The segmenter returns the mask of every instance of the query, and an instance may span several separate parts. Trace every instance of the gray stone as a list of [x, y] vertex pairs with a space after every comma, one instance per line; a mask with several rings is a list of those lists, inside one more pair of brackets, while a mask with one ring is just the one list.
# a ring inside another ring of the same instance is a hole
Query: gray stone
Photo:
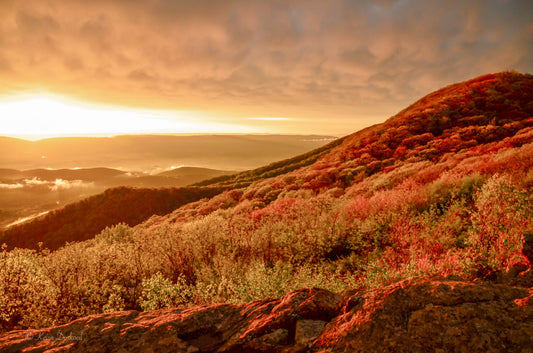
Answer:
[[302, 345], [306, 345], [314, 340], [319, 337], [325, 328], [326, 322], [319, 320], [299, 320], [296, 324], [295, 340], [297, 344]]

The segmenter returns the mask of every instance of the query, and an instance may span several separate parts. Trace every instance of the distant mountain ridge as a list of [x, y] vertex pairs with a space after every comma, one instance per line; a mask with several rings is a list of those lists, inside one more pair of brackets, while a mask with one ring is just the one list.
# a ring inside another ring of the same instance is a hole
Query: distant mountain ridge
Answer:
[[0, 169], [0, 181], [14, 181], [25, 178], [28, 179], [36, 178], [45, 181], [53, 181], [58, 179], [69, 180], [79, 180], [87, 182], [95, 182], [107, 186], [114, 186], [118, 185], [125, 186], [157, 187], [166, 186], [182, 186], [190, 184], [215, 176], [233, 174], [237, 171], [217, 170], [208, 168], [192, 167], [178, 167], [161, 173], [151, 174], [140, 172], [123, 171], [118, 169], [99, 167], [101, 168], [49, 169], [34, 169], [28, 170], [4, 169]]
[[216, 170], [208, 168], [190, 167], [183, 166], [185, 167], [180, 167], [176, 168], [163, 172], [156, 174], [159, 176], [165, 176], [177, 178], [186, 177], [193, 178], [197, 178], [199, 175], [202, 180], [209, 176], [213, 177], [214, 176], [218, 176], [222, 174], [228, 175], [237, 173], [234, 171], [226, 171]]
[[53, 180], [57, 179], [72, 180], [95, 181], [118, 176], [126, 172], [110, 168], [82, 168], [70, 169], [64, 168], [62, 169], [37, 169], [25, 170], [5, 169], [0, 172], [0, 178], [11, 180], [26, 178], [38, 178], [42, 180]]
[[203, 167], [224, 170], [240, 170], [249, 169], [311, 150], [336, 138], [331, 136], [303, 135], [193, 135], [189, 136], [171, 135], [122, 135], [111, 137], [73, 137], [53, 138], [34, 141], [29, 141], [4, 137], [0, 137], [0, 167], [19, 169], [50, 168], [92, 168], [96, 166], [103, 166], [123, 170], [135, 170], [153, 173], [166, 170], [178, 165]]

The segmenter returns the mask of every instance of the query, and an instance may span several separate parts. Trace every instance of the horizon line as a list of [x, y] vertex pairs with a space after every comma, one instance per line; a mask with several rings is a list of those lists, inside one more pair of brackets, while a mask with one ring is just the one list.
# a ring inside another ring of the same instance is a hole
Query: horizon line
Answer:
[[242, 133], [236, 132], [232, 133], [228, 132], [219, 133], [215, 132], [210, 133], [206, 132], [190, 133], [166, 133], [149, 132], [145, 133], [128, 133], [120, 134], [122, 133], [107, 134], [103, 133], [99, 134], [80, 134], [62, 135], [42, 137], [32, 138], [31, 135], [0, 135], [0, 138], [7, 138], [32, 142], [53, 139], [76, 138], [108, 138], [134, 136], [316, 136], [328, 138], [340, 138], [349, 135], [349, 133], [343, 134], [329, 134], [309, 133], [305, 134], [301, 133], [258, 133], [260, 132], [248, 133], [244, 132]]

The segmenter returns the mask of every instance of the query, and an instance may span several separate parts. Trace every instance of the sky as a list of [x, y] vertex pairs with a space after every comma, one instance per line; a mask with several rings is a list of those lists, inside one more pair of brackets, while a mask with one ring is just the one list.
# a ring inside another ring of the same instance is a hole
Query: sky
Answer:
[[342, 136], [387, 119], [421, 97], [443, 86], [485, 74], [509, 70], [533, 73], [533, 2], [529, 0], [376, 0], [282, 0], [278, 1], [232, 0], [90, 0], [26, 0], [22, 1], [0, 0], [0, 135], [34, 138], [65, 135], [137, 133], [306, 133]]

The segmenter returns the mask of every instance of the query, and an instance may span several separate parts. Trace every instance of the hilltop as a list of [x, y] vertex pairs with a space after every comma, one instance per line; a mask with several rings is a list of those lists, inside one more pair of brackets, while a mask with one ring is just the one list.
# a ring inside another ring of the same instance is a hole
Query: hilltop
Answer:
[[[100, 335], [117, 346], [144, 350], [143, 342], [162, 351], [294, 351], [375, 349], [377, 343], [402, 352], [422, 341], [419, 351], [445, 346], [454, 351], [463, 342], [473, 351], [503, 350], [516, 351], [531, 344], [531, 263], [533, 259], [533, 75], [505, 71], [454, 84], [429, 94], [381, 124], [377, 124], [302, 155], [248, 171], [204, 181], [193, 187], [199, 192], [172, 211], [162, 212], [135, 226], [116, 225], [83, 242], [69, 244], [54, 251], [4, 250], [0, 309], [6, 314], [0, 320], [3, 329], [52, 327], [89, 315], [62, 328], [91, 328], [91, 340]], [[296, 344], [298, 322], [311, 320], [319, 328], [303, 346]], [[21, 341], [19, 332], [3, 334], [0, 341], [15, 348], [34, 344]], [[223, 332], [206, 321], [236, 317], [243, 319]], [[100, 208], [103, 213], [114, 205], [127, 214], [132, 208], [118, 198]], [[198, 323], [198, 330], [180, 331], [183, 320]], [[315, 295], [330, 298], [333, 308], [311, 298]], [[74, 343], [65, 349], [84, 350], [86, 343]], [[85, 210], [71, 219], [86, 223]], [[55, 336], [61, 326], [41, 331]], [[152, 332], [144, 330], [148, 322], [157, 324]], [[214, 190], [211, 196], [199, 198], [204, 190]], [[122, 310], [134, 310], [111, 314], [102, 313]], [[502, 335], [495, 327], [505, 327]], [[502, 315], [509, 319], [502, 325]]]
[[[533, 111], [531, 75], [522, 75], [509, 72], [482, 76], [468, 81], [451, 85], [429, 94], [381, 124], [375, 125], [335, 141], [323, 147], [302, 155], [250, 171], [201, 183], [201, 185], [223, 184], [240, 186], [257, 180], [282, 174], [303, 167], [307, 167], [294, 174], [304, 176], [311, 185], [303, 186], [315, 189], [330, 186], [337, 182], [341, 187], [354, 182], [342, 180], [342, 176], [350, 174], [354, 176], [364, 172], [361, 176], [369, 176], [380, 171], [391, 171], [406, 162], [427, 161], [436, 162], [447, 153], [470, 149], [482, 152], [492, 148], [491, 142], [500, 142], [519, 133], [526, 133], [533, 124]], [[330, 181], [322, 180], [325, 176], [311, 175], [313, 170], [322, 170], [334, 167], [341, 175], [329, 175]], [[510, 147], [511, 141], [504, 141]]]

